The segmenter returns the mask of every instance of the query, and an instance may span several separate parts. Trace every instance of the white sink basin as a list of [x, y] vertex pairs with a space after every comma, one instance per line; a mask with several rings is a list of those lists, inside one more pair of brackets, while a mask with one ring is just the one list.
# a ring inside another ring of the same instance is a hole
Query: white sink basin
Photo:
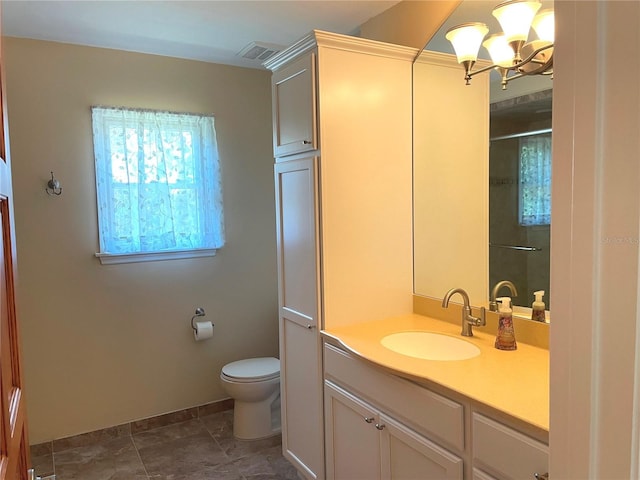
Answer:
[[381, 344], [388, 349], [400, 354], [421, 359], [447, 361], [464, 360], [480, 355], [480, 349], [468, 341], [447, 335], [431, 332], [413, 331], [390, 334], [382, 338]]

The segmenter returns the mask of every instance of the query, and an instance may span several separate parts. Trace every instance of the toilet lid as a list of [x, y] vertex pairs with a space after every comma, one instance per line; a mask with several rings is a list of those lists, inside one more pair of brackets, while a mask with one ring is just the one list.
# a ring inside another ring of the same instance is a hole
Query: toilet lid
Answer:
[[280, 362], [277, 358], [271, 357], [263, 357], [259, 358], [253, 358], [236, 361], [225, 365], [222, 369], [222, 373], [226, 376], [231, 378], [240, 380], [259, 379], [269, 379], [279, 376], [280, 370]]

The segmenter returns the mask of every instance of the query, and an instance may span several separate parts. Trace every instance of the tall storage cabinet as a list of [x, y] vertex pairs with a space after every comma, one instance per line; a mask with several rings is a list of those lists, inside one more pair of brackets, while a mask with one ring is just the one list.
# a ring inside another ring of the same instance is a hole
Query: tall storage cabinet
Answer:
[[273, 71], [272, 80], [277, 229], [283, 453], [307, 479], [325, 479], [322, 353], [320, 330], [326, 326], [346, 325], [412, 312], [412, 241], [411, 64], [416, 53], [414, 49], [319, 31], [313, 32], [266, 62], [266, 67]]
[[319, 268], [317, 186], [317, 157], [309, 157], [276, 164], [275, 168], [278, 260], [279, 269], [279, 315], [281, 378], [281, 396], [283, 447], [283, 454], [309, 478], [324, 479], [322, 396], [322, 383], [317, 380], [322, 374], [318, 329], [319, 315]]

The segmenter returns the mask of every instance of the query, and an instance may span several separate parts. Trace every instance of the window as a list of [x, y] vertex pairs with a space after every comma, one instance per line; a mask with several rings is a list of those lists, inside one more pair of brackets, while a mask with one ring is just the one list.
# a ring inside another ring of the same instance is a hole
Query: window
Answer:
[[543, 225], [549, 225], [551, 220], [551, 133], [544, 133], [520, 138], [520, 193], [519, 212], [520, 224], [524, 226]]
[[98, 256], [103, 263], [115, 263], [211, 255], [224, 244], [224, 234], [221, 181], [214, 120], [212, 116], [104, 107], [92, 107], [94, 151], [95, 155], [100, 249]]

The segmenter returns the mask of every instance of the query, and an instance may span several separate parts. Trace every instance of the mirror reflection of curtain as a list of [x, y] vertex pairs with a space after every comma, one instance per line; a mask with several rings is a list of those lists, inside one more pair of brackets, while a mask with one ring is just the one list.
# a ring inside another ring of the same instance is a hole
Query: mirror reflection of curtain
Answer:
[[549, 233], [550, 229], [551, 175], [551, 132], [529, 135], [522, 133], [493, 138], [490, 144], [489, 212], [489, 256], [490, 288], [501, 280], [510, 280], [516, 285], [519, 295], [512, 300], [514, 305], [530, 307], [533, 300], [533, 292], [539, 290], [546, 291], [544, 301], [550, 309], [549, 285], [550, 251]]
[[520, 138], [520, 175], [519, 214], [520, 224], [525, 226], [536, 225], [549, 225], [551, 220], [551, 133], [537, 135]]

